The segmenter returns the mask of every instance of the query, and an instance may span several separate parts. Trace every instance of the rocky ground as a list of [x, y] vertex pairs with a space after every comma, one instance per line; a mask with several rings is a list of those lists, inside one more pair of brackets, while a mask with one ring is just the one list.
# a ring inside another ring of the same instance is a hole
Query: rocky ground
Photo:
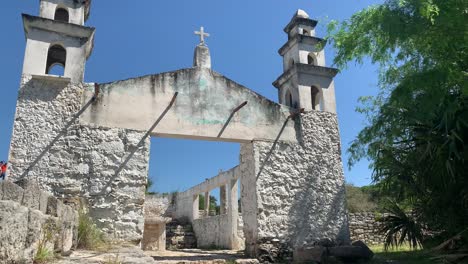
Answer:
[[70, 257], [65, 257], [54, 262], [56, 264], [77, 264], [81, 263], [98, 264], [137, 264], [141, 263], [172, 264], [216, 264], [227, 263], [250, 264], [255, 264], [260, 263], [256, 260], [248, 259], [238, 252], [225, 250], [208, 250], [190, 249], [173, 251], [157, 252], [153, 252], [143, 251], [135, 246], [131, 247], [123, 247], [110, 250], [105, 252], [89, 251], [74, 251]]

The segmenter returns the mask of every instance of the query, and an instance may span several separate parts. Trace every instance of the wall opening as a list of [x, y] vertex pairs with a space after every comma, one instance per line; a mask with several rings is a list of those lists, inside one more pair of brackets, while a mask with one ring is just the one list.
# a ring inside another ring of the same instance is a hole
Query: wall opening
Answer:
[[64, 69], [63, 65], [57, 63], [52, 65], [51, 65], [47, 74], [55, 75], [60, 76], [64, 76], [65, 67]]
[[54, 45], [49, 48], [47, 59], [46, 70], [46, 74], [52, 74], [51, 71], [54, 68], [58, 66], [63, 68], [63, 71], [60, 70], [59, 73], [64, 72], [60, 75], [63, 75], [65, 70], [66, 60], [66, 56], [67, 56], [65, 48], [64, 48], [60, 45]]
[[316, 61], [315, 57], [310, 53], [309, 53], [307, 57], [307, 64], [311, 65], [315, 65], [317, 64]]
[[238, 165], [239, 161], [240, 143], [208, 141], [185, 139], [181, 139], [154, 137], [151, 140], [151, 148], [149, 166], [149, 178], [154, 182], [151, 191], [161, 193], [179, 192], [184, 191], [217, 175], [221, 170], [226, 171]]
[[311, 36], [310, 31], [306, 29], [303, 29], [303, 35], [307, 36]]
[[55, 13], [54, 20], [64, 22], [69, 23], [69, 14], [68, 10], [58, 7], [60, 8], [57, 8]]
[[288, 89], [285, 94], [285, 104], [290, 107], [293, 107], [293, 100], [291, 92]]
[[320, 108], [320, 101], [319, 94], [320, 96], [320, 91], [316, 86], [312, 86], [311, 88], [312, 108], [314, 110], [319, 110]]
[[[148, 179], [151, 184], [148, 188], [146, 200], [161, 199], [166, 203], [172, 199], [164, 197], [184, 197], [184, 192], [196, 186], [204, 183], [223, 172], [228, 171], [239, 165], [240, 144], [236, 143], [181, 139], [153, 137], [151, 141], [151, 147], [149, 165]], [[168, 250], [174, 249], [193, 248], [188, 242], [191, 238], [174, 237], [170, 230], [174, 228], [173, 222], [186, 223], [182, 229], [191, 229], [196, 230], [202, 226], [204, 221], [208, 224], [212, 219], [221, 217], [220, 226], [227, 217], [228, 198], [227, 194], [228, 190], [227, 184], [221, 183], [220, 187], [215, 185], [207, 192], [203, 191], [197, 194], [190, 194], [193, 198], [193, 210], [198, 212], [192, 221], [187, 217], [178, 218], [179, 205], [177, 203], [172, 209], [170, 204], [166, 207], [168, 212], [162, 212], [165, 216], [173, 219], [166, 226], [166, 245]], [[191, 235], [196, 237], [197, 231], [192, 231]], [[184, 204], [187, 199], [183, 198]]]

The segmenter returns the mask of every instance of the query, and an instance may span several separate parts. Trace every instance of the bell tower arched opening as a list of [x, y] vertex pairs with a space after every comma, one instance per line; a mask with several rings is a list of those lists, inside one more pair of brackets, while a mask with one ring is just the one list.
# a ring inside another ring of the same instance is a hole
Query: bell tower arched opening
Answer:
[[55, 12], [54, 20], [64, 22], [69, 23], [69, 14], [68, 10], [64, 8], [58, 7]]
[[320, 110], [320, 91], [316, 86], [312, 86], [311, 89], [312, 109], [315, 110]]
[[51, 70], [56, 68], [54, 67], [59, 66], [63, 67], [63, 72], [65, 72], [66, 61], [66, 57], [67, 53], [65, 47], [64, 49], [61, 45], [55, 44], [57, 45], [52, 45], [49, 49], [47, 57], [46, 74], [50, 74]]
[[287, 106], [292, 107], [293, 107], [293, 100], [291, 92], [288, 89], [285, 94], [285, 102]]
[[316, 61], [315, 56], [311, 53], [309, 53], [307, 57], [307, 64], [312, 65], [316, 65]]

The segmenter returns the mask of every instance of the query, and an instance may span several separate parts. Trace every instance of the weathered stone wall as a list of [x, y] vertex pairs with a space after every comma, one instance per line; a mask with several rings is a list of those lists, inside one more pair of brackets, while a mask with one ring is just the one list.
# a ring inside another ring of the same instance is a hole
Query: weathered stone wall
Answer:
[[[21, 261], [28, 263], [33, 260], [38, 250], [39, 242], [43, 243], [52, 252], [68, 252], [77, 241], [78, 213], [69, 206], [65, 205], [59, 200], [40, 190], [38, 185], [29, 181], [21, 181], [21, 187], [11, 182], [0, 182], [0, 263], [22, 263]], [[44, 240], [50, 234], [50, 240]]]
[[144, 213], [145, 219], [152, 218], [158, 218], [167, 217], [172, 218], [175, 212], [175, 202], [176, 194], [163, 195], [155, 194], [146, 195], [145, 199], [144, 208]]
[[[218, 175], [207, 180], [183, 192], [177, 194], [176, 203], [176, 210], [175, 214], [176, 218], [186, 220], [192, 223], [199, 246], [205, 248], [214, 247], [239, 250], [244, 248], [244, 244], [238, 236], [238, 180], [240, 176], [240, 168], [237, 166], [227, 171], [221, 171]], [[212, 215], [215, 211], [205, 211], [200, 214], [198, 196], [201, 194], [209, 195], [209, 192], [216, 188], [222, 187], [225, 191], [220, 193], [220, 203], [223, 207], [220, 215]]]
[[[14, 180], [19, 179], [24, 173], [28, 178], [37, 179], [43, 189], [48, 191], [59, 197], [84, 197], [88, 202], [90, 214], [101, 228], [110, 236], [130, 240], [140, 240], [143, 228], [143, 207], [149, 155], [149, 138], [145, 143], [134, 155], [127, 164], [122, 164], [127, 156], [133, 151], [144, 133], [123, 129], [111, 129], [80, 124], [78, 114], [80, 110], [89, 111], [97, 102], [90, 104], [85, 108], [81, 108], [82, 102], [89, 102], [91, 98], [84, 98], [84, 91], [91, 84], [61, 82], [57, 80], [38, 79], [24, 74], [19, 92], [9, 160], [11, 163], [9, 177]], [[32, 165], [30, 171], [26, 171]]]
[[219, 215], [206, 217], [202, 219], [197, 219], [192, 222], [193, 228], [196, 235], [198, 247], [201, 248], [221, 248], [228, 249], [232, 246], [231, 239], [230, 229], [228, 215], [224, 214], [225, 215]]
[[376, 213], [372, 212], [363, 212], [359, 213], [349, 213], [349, 227], [352, 241], [360, 240], [364, 242], [368, 245], [376, 245], [384, 243], [384, 235], [379, 233], [379, 229], [381, 228], [381, 224], [377, 220]]
[[295, 120], [298, 133], [298, 143], [278, 142], [268, 161], [266, 159], [274, 142], [254, 141], [250, 144], [242, 144], [241, 161], [242, 206], [247, 253], [260, 257], [286, 259], [290, 258], [293, 249], [309, 245], [324, 244], [338, 244], [349, 243], [349, 232], [345, 206], [344, 178], [341, 159], [340, 142], [337, 119], [335, 114], [324, 112], [312, 111]]

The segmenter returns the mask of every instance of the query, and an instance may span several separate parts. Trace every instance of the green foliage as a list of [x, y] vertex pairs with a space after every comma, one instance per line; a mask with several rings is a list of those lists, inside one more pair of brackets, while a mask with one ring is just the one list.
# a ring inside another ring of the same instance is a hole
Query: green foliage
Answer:
[[87, 213], [82, 209], [79, 212], [78, 238], [78, 248], [85, 249], [93, 250], [98, 249], [104, 245], [104, 235], [101, 230], [99, 230]]
[[438, 262], [433, 260], [430, 252], [424, 250], [411, 248], [408, 244], [404, 244], [397, 248], [391, 248], [385, 249], [383, 245], [370, 246], [370, 248], [374, 253], [374, 258], [368, 263], [379, 264], [395, 263], [406, 264], [425, 264], [444, 263], [442, 262]]
[[367, 97], [361, 98], [362, 105], [357, 110], [366, 116], [368, 123], [348, 149], [350, 155], [349, 166], [363, 158], [372, 160], [373, 180], [381, 186], [384, 194], [419, 210], [420, 220], [432, 231], [445, 231], [447, 237], [463, 229], [468, 221], [468, 178], [465, 174], [468, 170], [468, 100], [467, 69], [468, 9], [468, 1], [461, 0], [387, 0], [382, 4], [370, 7], [355, 14], [348, 20], [341, 23], [331, 23], [329, 28], [331, 41], [338, 50], [334, 63], [342, 69], [351, 61], [362, 63], [365, 57], [370, 57], [371, 61], [380, 65], [379, 87], [381, 92], [375, 97]]
[[53, 252], [51, 251], [46, 247], [42, 245], [40, 245], [35, 256], [33, 263], [38, 264], [47, 263], [50, 261], [55, 257]]
[[46, 263], [54, 259], [55, 257], [54, 252], [48, 248], [48, 244], [50, 244], [54, 242], [54, 235], [60, 232], [60, 228], [56, 226], [56, 223], [52, 220], [48, 220], [47, 222], [43, 224], [42, 229], [41, 237], [38, 242], [38, 246], [36, 254], [34, 258], [34, 263]]
[[386, 212], [389, 213], [378, 220], [382, 223], [381, 233], [385, 234], [385, 240], [384, 247], [386, 251], [390, 247], [400, 247], [406, 243], [409, 247], [413, 249], [422, 247], [423, 237], [423, 228], [416, 219], [416, 215], [414, 212], [408, 213], [394, 201], [390, 201], [386, 208]]
[[347, 206], [348, 212], [352, 213], [363, 212], [372, 212], [377, 210], [377, 204], [372, 201], [369, 193], [364, 190], [364, 188], [357, 187], [351, 184], [346, 184], [346, 192]]
[[[217, 211], [218, 214], [219, 212], [219, 206], [217, 205], [217, 201], [216, 197], [210, 195], [210, 209], [211, 209], [215, 208]], [[199, 210], [204, 210], [205, 208], [205, 199], [204, 195], [199, 194]]]
[[145, 194], [150, 195], [152, 195], [157, 194], [155, 192], [151, 191], [152, 185], [153, 187], [154, 183], [151, 179], [151, 177], [148, 177], [145, 191]]

